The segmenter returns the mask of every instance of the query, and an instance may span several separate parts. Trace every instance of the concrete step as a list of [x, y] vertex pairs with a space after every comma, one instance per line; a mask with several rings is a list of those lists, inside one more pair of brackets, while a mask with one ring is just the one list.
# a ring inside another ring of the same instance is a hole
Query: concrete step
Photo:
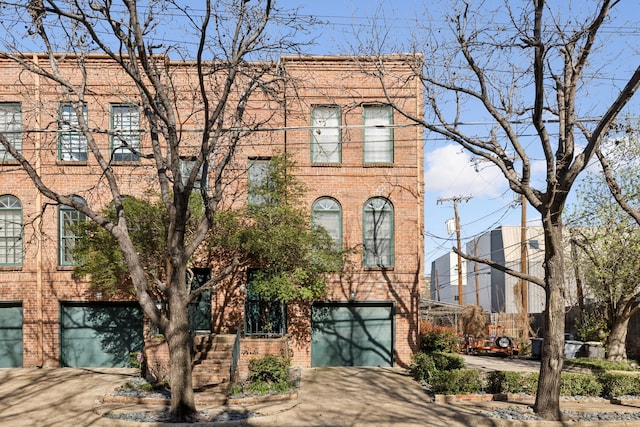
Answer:
[[193, 385], [196, 390], [209, 389], [224, 384], [228, 385], [229, 381], [229, 374], [232, 358], [232, 350], [235, 339], [235, 335], [203, 335], [194, 337], [194, 350], [192, 376]]
[[193, 356], [194, 365], [203, 361], [210, 360], [214, 361], [219, 360], [231, 359], [231, 350], [227, 351], [215, 350], [217, 351], [211, 351], [195, 352]]

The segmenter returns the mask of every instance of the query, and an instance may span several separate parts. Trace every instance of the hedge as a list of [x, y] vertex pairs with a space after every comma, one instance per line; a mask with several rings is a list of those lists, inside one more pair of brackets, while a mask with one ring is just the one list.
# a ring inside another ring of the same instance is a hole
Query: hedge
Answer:
[[[612, 373], [605, 373], [596, 375], [579, 373], [561, 372], [561, 396], [584, 396], [612, 398], [627, 395], [640, 395], [640, 375]], [[491, 393], [522, 393], [535, 394], [537, 389], [538, 373], [528, 373], [505, 371], [495, 371], [487, 374], [487, 390]]]

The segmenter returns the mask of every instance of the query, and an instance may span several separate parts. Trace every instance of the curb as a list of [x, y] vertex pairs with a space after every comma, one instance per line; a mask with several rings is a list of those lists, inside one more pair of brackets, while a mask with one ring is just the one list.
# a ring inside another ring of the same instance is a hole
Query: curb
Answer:
[[[259, 396], [237, 397], [229, 397], [225, 395], [215, 394], [216, 395], [195, 394], [195, 404], [201, 406], [213, 405], [236, 406], [258, 405], [264, 403], [282, 402], [298, 400], [298, 389], [288, 393]], [[169, 406], [171, 401], [170, 398], [165, 398], [137, 397], [108, 394], [97, 399], [97, 404], [111, 404], [134, 405], [148, 405]]]

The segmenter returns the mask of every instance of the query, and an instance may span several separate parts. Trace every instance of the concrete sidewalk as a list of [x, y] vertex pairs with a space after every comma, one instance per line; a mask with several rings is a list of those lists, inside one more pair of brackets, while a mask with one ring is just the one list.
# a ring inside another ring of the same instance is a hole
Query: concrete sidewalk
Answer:
[[[555, 423], [535, 421], [519, 422], [487, 418], [483, 413], [505, 406], [527, 406], [502, 402], [480, 402], [445, 404], [435, 404], [419, 385], [402, 370], [390, 368], [324, 368], [304, 369], [297, 400], [291, 401], [236, 405], [223, 407], [218, 404], [200, 405], [198, 409], [213, 414], [220, 412], [260, 415], [246, 420], [221, 423], [170, 424], [166, 423], [143, 423], [105, 418], [100, 414], [107, 413], [151, 411], [162, 412], [162, 406], [121, 404], [101, 404], [100, 399], [134, 376], [135, 370], [99, 370], [62, 368], [58, 369], [0, 369], [0, 426], [112, 426], [220, 425], [233, 426], [281, 426], [285, 427], [320, 426], [494, 426], [597, 426], [637, 426], [639, 422], [573, 423]], [[640, 407], [614, 405], [604, 402], [562, 403], [563, 409], [610, 412], [621, 411], [640, 411]]]

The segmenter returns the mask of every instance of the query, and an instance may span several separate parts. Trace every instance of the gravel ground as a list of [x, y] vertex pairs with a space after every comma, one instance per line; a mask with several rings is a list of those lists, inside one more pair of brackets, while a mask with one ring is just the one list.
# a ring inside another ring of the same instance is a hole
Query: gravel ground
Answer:
[[[163, 389], [151, 391], [145, 391], [140, 388], [150, 383], [141, 377], [137, 377], [129, 381], [113, 393], [113, 395], [140, 398], [160, 398], [171, 399], [171, 394], [169, 389]], [[163, 422], [169, 420], [169, 412], [165, 408], [151, 411], [141, 411], [121, 413], [110, 413], [102, 416], [111, 419], [124, 420], [138, 422]], [[257, 414], [251, 413], [240, 413], [231, 411], [227, 411], [213, 415], [205, 411], [198, 412], [198, 419], [193, 421], [208, 422], [218, 422], [243, 420], [257, 416]]]
[[[138, 422], [165, 422], [169, 420], [169, 412], [166, 410], [157, 410], [159, 411], [136, 412], [132, 412], [113, 414], [105, 414], [104, 417], [111, 419], [124, 420]], [[218, 422], [244, 420], [256, 416], [256, 414], [248, 413], [227, 412], [219, 413], [214, 416], [205, 411], [200, 411], [198, 414], [198, 419], [193, 421], [206, 422]]]
[[[566, 411], [562, 411], [563, 421], [585, 422], [588, 421], [640, 421], [640, 412], [588, 412]], [[543, 420], [535, 414], [531, 408], [513, 407], [497, 409], [485, 414], [488, 418], [493, 418], [524, 421], [531, 420]]]

